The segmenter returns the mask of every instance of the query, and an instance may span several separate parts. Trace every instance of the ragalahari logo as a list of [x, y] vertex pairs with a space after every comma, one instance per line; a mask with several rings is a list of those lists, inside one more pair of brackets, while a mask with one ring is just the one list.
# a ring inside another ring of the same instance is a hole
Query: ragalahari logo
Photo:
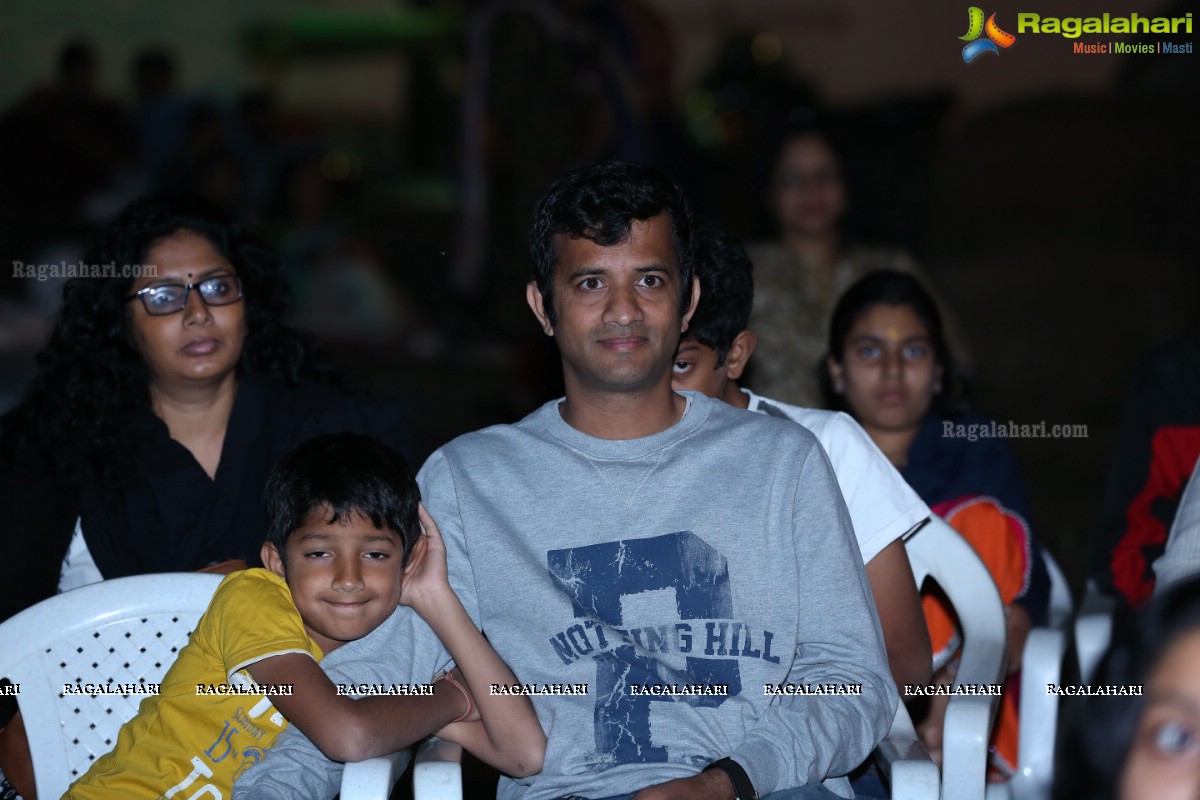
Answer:
[[[1000, 28], [996, 23], [994, 13], [984, 21], [984, 13], [981, 8], [973, 6], [968, 9], [969, 28], [967, 34], [958, 38], [969, 43], [963, 48], [962, 55], [964, 62], [969, 64], [983, 53], [992, 53], [998, 55], [1001, 48], [1006, 49], [1014, 44], [1016, 37]], [[985, 32], [987, 38], [980, 38]]]

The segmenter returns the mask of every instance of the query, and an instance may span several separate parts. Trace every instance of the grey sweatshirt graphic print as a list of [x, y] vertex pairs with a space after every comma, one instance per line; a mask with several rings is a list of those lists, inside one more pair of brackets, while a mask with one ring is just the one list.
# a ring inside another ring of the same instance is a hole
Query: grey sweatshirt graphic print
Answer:
[[[585, 435], [564, 423], [555, 400], [514, 425], [494, 427], [458, 438], [431, 456], [419, 475], [423, 496], [446, 541], [451, 581], [469, 612], [521, 682], [498, 690], [530, 693], [549, 741], [544, 770], [528, 780], [502, 780], [499, 797], [537, 800], [571, 794], [606, 797], [693, 774], [718, 757], [731, 756], [744, 766], [760, 794], [844, 774], [862, 762], [889, 728], [897, 702], [865, 573], [842, 498], [823, 450], [808, 431], [790, 422], [752, 414], [688, 392], [689, 408], [679, 423], [651, 437], [607, 441]], [[829, 787], [844, 793], [842, 780]]]

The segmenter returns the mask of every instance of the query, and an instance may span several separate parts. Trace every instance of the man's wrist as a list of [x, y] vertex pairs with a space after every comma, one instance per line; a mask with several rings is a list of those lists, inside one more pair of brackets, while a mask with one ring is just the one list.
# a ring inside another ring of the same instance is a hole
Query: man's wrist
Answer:
[[704, 771], [720, 772], [725, 774], [731, 784], [735, 800], [758, 800], [758, 796], [748, 775], [743, 767], [737, 762], [730, 758], [726, 757], [713, 762], [706, 767]]

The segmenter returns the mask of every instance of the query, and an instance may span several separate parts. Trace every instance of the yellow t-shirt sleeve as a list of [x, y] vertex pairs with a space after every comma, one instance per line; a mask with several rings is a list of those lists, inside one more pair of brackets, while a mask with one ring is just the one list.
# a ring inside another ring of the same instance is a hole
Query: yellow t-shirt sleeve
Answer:
[[319, 661], [323, 654], [308, 634], [283, 579], [266, 569], [255, 568], [231, 574], [219, 586], [210, 604], [208, 615], [215, 624], [211, 632], [216, 641], [216, 651], [223, 661], [223, 672], [230, 681], [235, 673], [265, 658], [290, 653], [304, 653]]

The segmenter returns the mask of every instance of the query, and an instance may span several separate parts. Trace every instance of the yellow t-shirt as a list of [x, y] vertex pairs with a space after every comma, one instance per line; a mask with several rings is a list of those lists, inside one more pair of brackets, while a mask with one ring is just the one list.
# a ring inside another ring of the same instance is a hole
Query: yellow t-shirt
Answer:
[[63, 799], [170, 798], [174, 800], [219, 800], [230, 797], [235, 777], [259, 761], [288, 723], [270, 702], [271, 694], [285, 687], [254, 687], [246, 667], [265, 658], [288, 653], [305, 653], [320, 661], [323, 653], [308, 635], [285, 582], [269, 570], [258, 568], [230, 574], [222, 581], [195, 630], [162, 681], [159, 694], [142, 700], [137, 714], [120, 729], [115, 749], [100, 758], [70, 787]]

